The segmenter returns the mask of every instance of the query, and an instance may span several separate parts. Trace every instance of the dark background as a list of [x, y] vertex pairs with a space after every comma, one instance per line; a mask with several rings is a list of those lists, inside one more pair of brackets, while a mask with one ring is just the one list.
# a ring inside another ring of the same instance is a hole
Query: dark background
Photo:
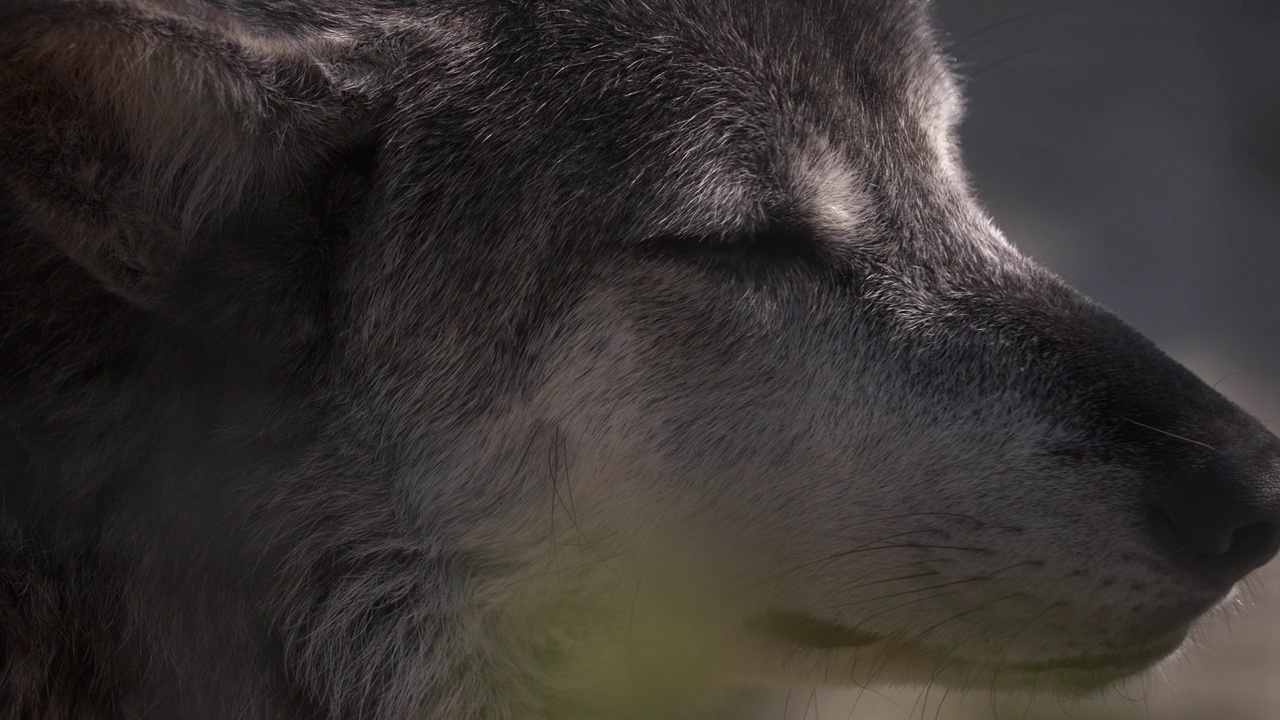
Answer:
[[1221, 388], [1268, 420], [1280, 414], [1276, 394], [1280, 375], [1280, 1], [1122, 0], [1070, 4], [1061, 0], [940, 0], [936, 9], [947, 40], [967, 79], [968, 113], [961, 132], [965, 156], [982, 199], [1013, 242], [1123, 317], [1212, 382], [1223, 380]]
[[[947, 42], [967, 79], [968, 112], [961, 133], [966, 161], [981, 197], [1011, 241], [1127, 320], [1218, 388], [1278, 429], [1280, 419], [1280, 0], [1118, 0], [1078, 3], [1067, 0], [936, 0], [936, 10]], [[966, 695], [937, 688], [930, 691], [793, 693], [788, 704], [766, 709], [765, 718], [871, 720], [1012, 718], [1016, 719], [1275, 720], [1280, 717], [1280, 565], [1273, 563], [1253, 581], [1250, 606], [1206, 624], [1199, 646], [1168, 667], [1091, 701], [991, 699], [985, 690]]]

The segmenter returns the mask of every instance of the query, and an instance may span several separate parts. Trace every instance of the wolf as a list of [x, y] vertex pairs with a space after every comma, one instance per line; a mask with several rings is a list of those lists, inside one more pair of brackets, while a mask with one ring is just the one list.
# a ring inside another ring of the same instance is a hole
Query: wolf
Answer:
[[1280, 541], [1280, 441], [1133, 330], [1015, 250], [975, 201], [956, 145], [961, 93], [923, 2], [896, 0], [4, 0], [0, 19], [0, 715], [13, 718], [427, 718], [443, 720], [594, 720], [726, 717], [735, 687], [937, 682], [959, 687], [1070, 692], [1106, 685], [1178, 652], [1198, 617], [1233, 598], [1240, 580], [1274, 556]]

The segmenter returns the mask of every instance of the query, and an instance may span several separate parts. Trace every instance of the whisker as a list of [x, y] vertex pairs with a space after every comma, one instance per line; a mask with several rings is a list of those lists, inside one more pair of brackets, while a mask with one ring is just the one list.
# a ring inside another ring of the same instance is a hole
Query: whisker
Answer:
[[[878, 540], [872, 541], [862, 546], [837, 552], [826, 556], [792, 566], [780, 572], [765, 578], [747, 587], [746, 590], [752, 590], [786, 577], [796, 572], [824, 564], [840, 558], [864, 552], [868, 552], [887, 548], [883, 546], [877, 546], [878, 542], [926, 532], [934, 532], [930, 529], [917, 529], [887, 536]], [[894, 545], [886, 549], [890, 549], [902, 546]]]
[[[971, 56], [979, 50], [1001, 39], [1022, 31], [1033, 26], [1036, 21], [1033, 17], [1030, 21], [1020, 23], [1011, 28], [982, 39], [971, 47], [961, 50], [958, 44], [948, 49], [952, 54], [959, 59], [966, 59]], [[998, 23], [988, 28], [989, 29], [1005, 23]]]
[[1224, 375], [1211, 385], [1212, 389], [1216, 390], [1221, 383], [1232, 377], [1239, 375], [1248, 373], [1250, 371], [1242, 370], [1235, 370]]
[[980, 529], [1001, 530], [1016, 532], [1022, 532], [1024, 528], [1013, 526], [994, 526], [974, 516], [955, 512], [920, 512], [905, 514], [877, 517], [878, 520], [896, 520], [920, 517], [944, 517], [968, 521]]
[[1026, 56], [1057, 44], [1057, 41], [1050, 41], [1035, 46], [980, 67], [969, 74], [974, 77], [1006, 63]]
[[916, 642], [938, 628], [960, 618], [985, 610], [999, 602], [1024, 595], [1024, 593], [1016, 592], [980, 604], [967, 610], [957, 613], [943, 620], [933, 624], [927, 627], [912, 637], [911, 641]]
[[[1040, 561], [1030, 560], [1009, 565], [981, 576], [969, 577], [928, 586], [870, 597], [828, 606], [828, 609], [838, 609], [873, 602], [878, 602], [885, 599], [957, 585], [975, 582], [992, 580], [999, 574], [1024, 566], [1038, 566]], [[901, 576], [868, 582], [849, 588], [850, 591], [871, 585], [939, 574], [935, 571], [907, 576]]]
[[[583, 544], [584, 548], [592, 548], [593, 544], [584, 531], [578, 520], [576, 506], [573, 498], [571, 477], [567, 455], [566, 441], [562, 433], [557, 433], [558, 439], [556, 446], [556, 467], [563, 469], [565, 490], [569, 500], [568, 506], [557, 490], [556, 495]], [[554, 483], [552, 487], [558, 487]]]
[[1167, 431], [1145, 424], [1127, 417], [1122, 417], [1119, 419], [1163, 435], [1205, 448], [1216, 453], [1221, 452], [1212, 446], [1206, 443], [1189, 438]]
[[992, 576], [980, 576], [950, 581], [943, 583], [885, 594], [852, 602], [829, 607], [838, 608], [874, 602], [879, 602], [884, 600], [947, 587], [990, 580]]
[[[954, 53], [960, 53], [959, 47], [968, 41], [998, 28], [1014, 23], [1020, 23], [1027, 20], [1036, 20], [1048, 15], [1072, 11], [1095, 3], [1091, 0], [1064, 6], [1039, 10], [1009, 17], [983, 27], [960, 38], [950, 45], [949, 50]], [[1023, 29], [1031, 24], [1022, 24], [1018, 29]], [[984, 44], [992, 38], [983, 39]]]
[[[926, 682], [923, 694], [923, 701], [921, 705], [921, 720], [926, 720], [930, 692], [940, 676], [950, 665], [949, 660], [954, 650], [947, 650], [938, 661]], [[914, 706], [913, 704], [911, 715], [914, 715]], [[940, 712], [941, 706], [938, 707]]]
[[[879, 617], [899, 609], [920, 603], [934, 600], [951, 595], [955, 595], [958, 591], [952, 590], [926, 596], [898, 604], [893, 607], [859, 617], [859, 622], [862, 623]], [[884, 598], [878, 598], [872, 601], [883, 599]]]
[[935, 712], [934, 720], [939, 720], [941, 716], [941, 713], [949, 696], [951, 685], [949, 684], [944, 686], [944, 692], [937, 709]]

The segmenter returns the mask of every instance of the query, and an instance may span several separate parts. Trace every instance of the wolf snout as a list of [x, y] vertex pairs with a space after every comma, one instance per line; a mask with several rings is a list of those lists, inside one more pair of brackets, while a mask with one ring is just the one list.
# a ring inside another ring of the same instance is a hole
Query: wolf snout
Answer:
[[1215, 583], [1231, 584], [1272, 559], [1280, 548], [1280, 442], [1269, 436], [1265, 442], [1246, 449], [1218, 450], [1206, 464], [1188, 470], [1173, 485], [1170, 491], [1154, 503], [1154, 510], [1165, 529], [1164, 535], [1177, 555], [1190, 558]]

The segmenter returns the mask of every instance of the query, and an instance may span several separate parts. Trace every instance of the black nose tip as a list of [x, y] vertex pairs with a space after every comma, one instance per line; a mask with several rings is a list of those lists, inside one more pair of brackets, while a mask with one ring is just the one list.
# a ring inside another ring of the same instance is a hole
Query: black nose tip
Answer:
[[1206, 466], [1191, 473], [1179, 483], [1159, 509], [1172, 528], [1177, 541], [1203, 563], [1233, 582], [1272, 559], [1280, 548], [1280, 453], [1270, 448], [1266, 451], [1231, 455], [1219, 454]]

